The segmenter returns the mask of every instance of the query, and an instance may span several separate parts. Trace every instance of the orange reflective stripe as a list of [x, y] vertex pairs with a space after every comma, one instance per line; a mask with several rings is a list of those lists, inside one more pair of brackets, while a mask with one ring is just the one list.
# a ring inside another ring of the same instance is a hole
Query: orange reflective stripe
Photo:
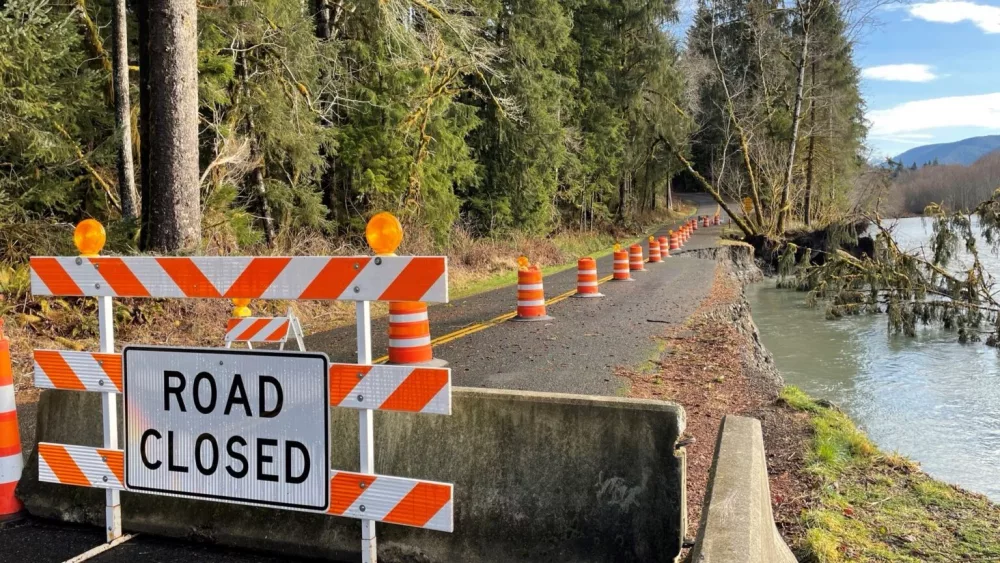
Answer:
[[124, 450], [115, 450], [97, 449], [97, 453], [105, 459], [105, 463], [112, 472], [117, 477], [118, 481], [124, 485]]
[[38, 453], [55, 475], [60, 483], [81, 486], [90, 486], [90, 482], [63, 446], [44, 443], [38, 444]]
[[383, 521], [393, 523], [415, 526], [422, 526], [428, 521], [446, 504], [451, 500], [450, 488], [445, 485], [432, 483], [420, 482], [386, 515]]
[[58, 295], [82, 295], [81, 289], [62, 267], [55, 258], [35, 257], [31, 257], [30, 262], [31, 268], [53, 294]]
[[221, 296], [218, 291], [192, 260], [184, 258], [156, 258], [157, 262], [185, 295], [190, 298], [217, 298]]
[[371, 259], [370, 257], [358, 257], [356, 261], [330, 260], [316, 276], [306, 289], [300, 294], [299, 299], [326, 299], [339, 297]]
[[256, 334], [270, 323], [270, 319], [266, 318], [260, 318], [254, 322], [238, 336], [234, 339], [238, 341], [244, 341], [251, 340]]
[[405, 300], [407, 296], [411, 296], [418, 291], [422, 294], [426, 293], [444, 273], [445, 267], [441, 260], [430, 257], [413, 257], [407, 265], [381, 295], [379, 300], [386, 301], [400, 301]]
[[390, 323], [389, 330], [389, 338], [411, 338], [427, 336], [430, 334], [429, 321], [418, 321], [409, 323]]
[[16, 411], [8, 411], [10, 412], [0, 413], [0, 457], [4, 457], [21, 453], [21, 447], [17, 420]]
[[269, 335], [265, 339], [265, 341], [279, 341], [286, 336], [289, 326], [289, 321], [285, 321], [275, 330]]
[[115, 385], [119, 391], [123, 390], [122, 383], [122, 372], [121, 355], [112, 353], [95, 353], [91, 355], [97, 361], [104, 372]]
[[426, 312], [427, 308], [426, 304], [422, 302], [390, 302], [389, 308], [390, 310], [390, 314], [406, 314]]
[[83, 391], [87, 389], [72, 369], [67, 363], [58, 351], [50, 350], [34, 350], [34, 359], [57, 388]]
[[376, 476], [342, 472], [338, 472], [331, 478], [330, 487], [330, 506], [328, 512], [334, 514], [343, 514], [372, 483], [376, 481]]
[[381, 405], [379, 409], [418, 412], [448, 383], [448, 371], [438, 369], [424, 369], [416, 368], [410, 374]]
[[224, 297], [233, 298], [256, 298], [263, 294], [270, 286], [291, 260], [291, 257], [259, 257], [253, 259], [225, 293]]
[[127, 266], [121, 258], [109, 257], [96, 257], [88, 259], [97, 266], [98, 271], [114, 292], [120, 295], [125, 295], [137, 297], [150, 297], [149, 292]]
[[13, 378], [11, 360], [9, 349], [9, 341], [5, 340], [0, 340], [0, 386], [9, 385], [13, 383]]
[[330, 367], [329, 373], [330, 405], [337, 405], [341, 403], [347, 395], [351, 393], [362, 377], [372, 369], [372, 366], [360, 365], [335, 364]]

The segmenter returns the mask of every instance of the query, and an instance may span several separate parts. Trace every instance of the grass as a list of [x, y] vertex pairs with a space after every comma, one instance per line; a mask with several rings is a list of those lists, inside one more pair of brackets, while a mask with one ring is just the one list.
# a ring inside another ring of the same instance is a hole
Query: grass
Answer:
[[903, 456], [883, 453], [839, 410], [822, 406], [795, 387], [785, 387], [780, 397], [791, 407], [809, 413], [813, 436], [807, 456], [807, 471], [818, 477], [817, 499], [801, 516], [806, 530], [804, 545], [809, 560], [819, 563], [863, 562], [909, 562], [1000, 561], [1000, 507], [982, 496], [936, 480], [919, 470], [917, 465]]

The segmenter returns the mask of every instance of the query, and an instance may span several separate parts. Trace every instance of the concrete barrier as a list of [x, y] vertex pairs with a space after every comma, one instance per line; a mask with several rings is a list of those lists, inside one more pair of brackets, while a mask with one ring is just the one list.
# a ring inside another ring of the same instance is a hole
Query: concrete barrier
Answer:
[[[672, 403], [631, 399], [455, 388], [452, 417], [376, 411], [376, 470], [383, 474], [455, 483], [455, 533], [450, 534], [384, 524], [378, 525], [380, 562], [534, 561], [625, 562], [673, 561], [680, 551], [684, 522], [684, 464], [675, 453], [676, 440], [685, 427], [684, 409]], [[357, 560], [360, 523], [350, 519], [148, 495], [122, 493], [123, 517], [127, 530], [348, 561]], [[101, 445], [101, 414], [99, 394], [45, 390], [38, 406], [37, 440], [91, 446]], [[37, 455], [32, 453], [17, 492], [35, 516], [101, 525], [104, 517], [104, 493], [100, 490], [41, 483], [37, 479]], [[357, 414], [349, 409], [331, 409], [332, 467], [351, 471], [358, 468]]]
[[762, 432], [760, 422], [755, 419], [730, 415], [725, 417], [721, 425], [698, 536], [692, 558], [693, 563], [795, 563], [796, 559], [779, 534], [773, 520]]

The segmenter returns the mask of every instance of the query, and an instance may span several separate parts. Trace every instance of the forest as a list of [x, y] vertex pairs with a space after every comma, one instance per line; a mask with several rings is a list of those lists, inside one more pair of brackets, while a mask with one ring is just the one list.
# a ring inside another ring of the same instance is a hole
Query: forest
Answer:
[[[864, 144], [865, 122], [851, 46], [864, 22], [866, 6], [827, 0], [699, 0], [690, 30], [678, 32], [679, 10], [675, 0], [378, 0], [156, 0], [1, 0], [0, 5], [0, 220], [5, 261], [52, 249], [66, 231], [50, 228], [93, 216], [108, 225], [111, 252], [285, 252], [305, 236], [324, 240], [334, 249], [356, 239], [372, 212], [391, 210], [435, 247], [446, 251], [456, 236], [493, 239], [627, 228], [679, 201], [673, 189], [707, 191], [734, 214], [744, 235], [782, 233], [793, 224], [833, 221], [858, 208], [871, 191]], [[738, 203], [750, 198], [752, 211]]]
[[993, 152], [982, 157], [969, 166], [957, 165], [943, 165], [931, 163], [921, 167], [912, 166], [908, 169], [896, 163], [893, 167], [893, 182], [890, 192], [889, 209], [892, 215], [901, 216], [920, 215], [930, 204], [938, 204], [945, 209], [955, 212], [972, 212], [981, 202], [991, 199], [995, 190], [1000, 186], [1000, 152]]

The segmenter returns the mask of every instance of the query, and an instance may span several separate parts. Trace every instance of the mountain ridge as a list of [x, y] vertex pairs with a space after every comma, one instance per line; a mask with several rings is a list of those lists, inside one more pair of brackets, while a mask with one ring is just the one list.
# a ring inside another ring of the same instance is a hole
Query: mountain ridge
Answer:
[[984, 136], [973, 137], [949, 143], [942, 143], [919, 146], [908, 150], [894, 157], [894, 161], [901, 162], [905, 168], [915, 164], [919, 167], [936, 160], [940, 164], [950, 164], [969, 165], [985, 155], [1000, 149], [1000, 135], [988, 135]]

